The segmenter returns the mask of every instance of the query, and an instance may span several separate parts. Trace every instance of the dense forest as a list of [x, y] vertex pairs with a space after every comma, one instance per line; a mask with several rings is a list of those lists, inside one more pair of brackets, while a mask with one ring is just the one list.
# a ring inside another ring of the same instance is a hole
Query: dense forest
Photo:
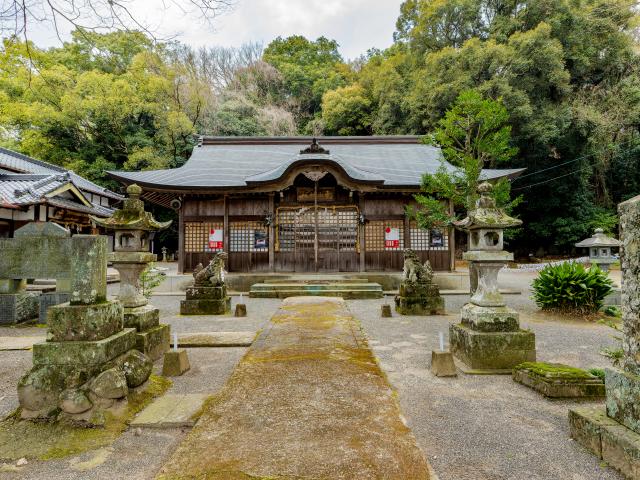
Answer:
[[496, 102], [504, 111], [512, 154], [499, 163], [489, 157], [487, 163], [501, 168], [526, 167], [527, 171], [511, 185], [512, 196], [522, 196], [513, 212], [526, 222], [511, 243], [512, 248], [534, 252], [539, 248], [561, 253], [600, 226], [610, 231], [616, 229], [615, 204], [640, 192], [640, 55], [635, 1], [625, 0], [407, 0], [402, 4], [392, 46], [384, 51], [371, 50], [357, 60], [345, 61], [336, 42], [323, 37], [313, 40], [298, 36], [276, 39], [267, 45], [251, 44], [233, 48], [194, 48], [175, 42], [160, 43], [140, 32], [97, 33], [78, 29], [61, 47], [42, 49], [16, 38], [5, 39], [0, 54], [0, 141], [4, 146], [72, 169], [93, 180], [115, 188], [104, 172], [110, 169], [153, 169], [180, 166], [188, 157], [197, 133], [217, 135], [323, 135], [420, 134], [434, 141], [432, 135], [463, 93]]

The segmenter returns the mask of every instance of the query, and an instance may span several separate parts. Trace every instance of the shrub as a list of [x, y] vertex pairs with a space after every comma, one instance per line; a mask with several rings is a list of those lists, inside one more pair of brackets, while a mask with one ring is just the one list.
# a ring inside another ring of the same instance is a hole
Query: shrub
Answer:
[[144, 296], [148, 299], [151, 297], [153, 290], [163, 282], [165, 277], [165, 273], [157, 270], [154, 263], [150, 263], [140, 275], [140, 283], [142, 292]]
[[613, 282], [608, 278], [607, 274], [594, 265], [587, 269], [581, 264], [573, 262], [568, 262], [556, 265], [549, 265], [542, 270], [537, 278], [533, 281], [534, 299], [537, 305], [543, 309], [554, 309], [584, 313], [589, 312], [594, 312], [600, 309], [605, 298], [612, 290]]

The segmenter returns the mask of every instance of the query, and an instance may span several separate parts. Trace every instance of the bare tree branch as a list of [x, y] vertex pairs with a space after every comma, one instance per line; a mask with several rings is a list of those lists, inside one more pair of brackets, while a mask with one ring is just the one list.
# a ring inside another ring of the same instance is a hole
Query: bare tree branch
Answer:
[[[157, 29], [147, 24], [135, 14], [132, 9], [138, 0], [0, 0], [0, 35], [22, 37], [28, 40], [28, 32], [32, 31], [35, 24], [48, 24], [60, 40], [69, 30], [100, 31], [121, 30], [140, 30], [157, 40]], [[232, 8], [236, 0], [163, 0], [159, 3], [168, 11], [171, 7], [178, 8], [182, 13], [211, 24], [216, 17]]]

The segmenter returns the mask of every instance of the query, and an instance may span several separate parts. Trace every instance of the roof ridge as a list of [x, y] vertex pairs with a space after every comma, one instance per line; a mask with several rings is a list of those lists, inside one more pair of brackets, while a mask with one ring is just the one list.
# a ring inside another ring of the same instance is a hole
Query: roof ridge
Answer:
[[67, 172], [68, 170], [63, 167], [40, 160], [10, 149], [0, 146], [0, 152], [34, 163], [34, 164], [47, 167], [59, 172]]
[[318, 144], [419, 144], [421, 135], [389, 135], [367, 136], [211, 136], [203, 135], [199, 137], [198, 147], [202, 145], [238, 145], [247, 144], [270, 145], [279, 144], [283, 145], [292, 144], [310, 144], [315, 138]]

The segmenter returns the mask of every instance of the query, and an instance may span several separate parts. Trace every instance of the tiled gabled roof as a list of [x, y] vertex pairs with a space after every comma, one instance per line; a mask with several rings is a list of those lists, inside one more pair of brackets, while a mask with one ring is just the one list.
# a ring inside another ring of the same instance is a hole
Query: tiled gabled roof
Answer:
[[69, 175], [74, 184], [81, 190], [100, 195], [116, 200], [123, 200], [123, 196], [98, 185], [62, 167], [48, 163], [8, 149], [0, 147], [0, 173], [8, 172], [17, 173], [51, 175]]
[[[184, 166], [172, 169], [132, 172], [116, 171], [107, 173], [125, 183], [138, 183], [145, 188], [175, 190], [241, 188], [258, 183], [275, 181], [298, 161], [315, 160], [334, 163], [355, 181], [379, 183], [381, 187], [419, 187], [424, 174], [435, 173], [443, 163], [442, 153], [439, 148], [421, 143], [419, 136], [373, 136], [369, 137], [318, 137], [317, 142], [331, 152], [301, 156], [300, 151], [310, 146], [313, 137], [202, 137], [199, 146], [195, 147], [190, 158]], [[489, 179], [517, 175], [522, 169], [506, 170], [484, 170], [483, 179]], [[444, 161], [445, 168], [455, 168]]]

